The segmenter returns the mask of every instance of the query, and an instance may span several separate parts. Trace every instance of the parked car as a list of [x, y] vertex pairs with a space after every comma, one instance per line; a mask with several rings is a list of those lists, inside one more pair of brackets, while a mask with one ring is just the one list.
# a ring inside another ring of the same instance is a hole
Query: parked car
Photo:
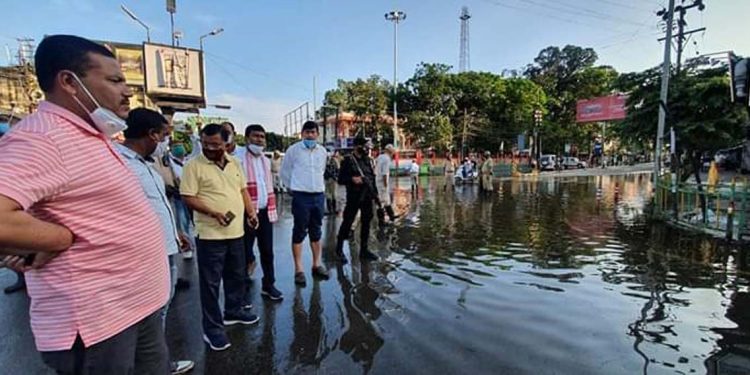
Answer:
[[560, 163], [563, 169], [585, 169], [587, 166], [587, 162], [583, 161], [576, 157], [562, 157], [562, 159]]
[[540, 159], [540, 162], [541, 170], [555, 170], [557, 166], [556, 157], [555, 155], [549, 154], [547, 155], [542, 155]]
[[743, 148], [741, 145], [732, 148], [720, 150], [715, 154], [714, 159], [717, 163], [718, 167], [723, 170], [730, 170], [732, 171], [741, 169], [742, 157], [742, 152]]

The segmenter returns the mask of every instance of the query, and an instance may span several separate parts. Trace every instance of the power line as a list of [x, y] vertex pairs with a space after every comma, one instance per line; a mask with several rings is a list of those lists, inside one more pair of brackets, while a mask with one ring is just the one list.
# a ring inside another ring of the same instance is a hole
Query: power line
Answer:
[[[664, 9], [656, 14], [660, 16], [664, 19], [673, 19], [675, 15], [675, 12], [679, 13], [679, 18], [677, 22], [677, 27], [678, 31], [676, 35], [672, 36], [668, 33], [666, 37], [659, 39], [659, 41], [665, 40], [667, 43], [671, 43], [671, 39], [674, 38], [677, 40], [677, 52], [676, 71], [679, 75], [682, 65], [682, 57], [685, 47], [685, 42], [689, 41], [692, 34], [700, 32], [705, 32], [706, 28], [702, 27], [697, 29], [686, 31], [684, 29], [687, 24], [685, 18], [687, 11], [696, 8], [701, 12], [706, 8], [702, 0], [693, 0], [692, 5], [680, 5], [669, 10]], [[667, 27], [671, 29], [672, 25], [668, 23]]]
[[518, 1], [542, 8], [556, 10], [560, 12], [592, 18], [600, 21], [620, 23], [624, 23], [639, 26], [643, 25], [631, 20], [596, 11], [591, 10], [587, 8], [576, 6], [555, 1], [554, 3], [564, 7], [554, 6], [549, 3], [544, 3], [534, 0], [515, 0]]
[[604, 30], [615, 33], [622, 33], [623, 31], [600, 26], [601, 25], [593, 25], [577, 21], [572, 19], [560, 17], [553, 14], [538, 11], [538, 10], [527, 7], [523, 7], [500, 2], [500, 0], [484, 0], [484, 1], [497, 6], [501, 7], [531, 14], [537, 16], [555, 20], [571, 24], [573, 24], [590, 28], [600, 31]]
[[[619, 3], [615, 1], [609, 0], [598, 0], [599, 2], [623, 8], [632, 9], [642, 11], [646, 11], [646, 9], [637, 7], [630, 4]], [[652, 7], [659, 6], [656, 4], [651, 4]]]
[[203, 52], [205, 56], [213, 58], [215, 60], [221, 60], [228, 64], [230, 64], [254, 74], [286, 85], [303, 91], [308, 93], [309, 89], [301, 85], [275, 77], [267, 73], [259, 71], [246, 65], [218, 55], [206, 52]]
[[636, 40], [640, 36], [644, 37], [649, 36], [660, 35], [662, 32], [654, 32], [644, 35], [642, 33], [645, 25], [647, 25], [648, 20], [651, 16], [650, 14], [647, 19], [644, 19], [643, 23], [644, 26], [639, 27], [631, 33], [624, 33], [630, 36], [625, 39], [617, 42], [604, 45], [595, 46], [596, 48], [601, 49], [605, 49], [613, 47], [630, 43]]

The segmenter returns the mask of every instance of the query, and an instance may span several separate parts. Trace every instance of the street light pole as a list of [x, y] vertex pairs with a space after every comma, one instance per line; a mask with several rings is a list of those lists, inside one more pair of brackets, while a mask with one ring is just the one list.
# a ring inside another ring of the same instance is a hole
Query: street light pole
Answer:
[[199, 41], [200, 50], [203, 51], [204, 47], [203, 43], [204, 39], [210, 36], [214, 36], [219, 34], [223, 32], [225, 30], [222, 28], [217, 28], [204, 35], [200, 36]]
[[398, 148], [398, 117], [397, 100], [398, 78], [397, 61], [398, 63], [398, 26], [400, 22], [406, 19], [406, 13], [398, 10], [394, 10], [385, 14], [385, 19], [394, 23], [394, 68], [393, 91], [393, 118], [394, 122], [393, 129], [393, 143], [396, 148]]
[[668, 96], [669, 82], [671, 66], [671, 51], [672, 29], [674, 14], [675, 0], [669, 0], [669, 8], [666, 15], [667, 17], [666, 36], [664, 50], [664, 58], [662, 66], [662, 73], [659, 110], [658, 117], [658, 127], [657, 131], [654, 167], [653, 186], [654, 191], [658, 192], [658, 188], [659, 174], [661, 170], [661, 152], [664, 130], [666, 119], [666, 108]]
[[132, 19], [138, 23], [143, 27], [146, 29], [147, 38], [147, 42], [151, 43], [150, 42], [150, 28], [143, 22], [131, 11], [124, 5], [121, 4], [121, 10]]

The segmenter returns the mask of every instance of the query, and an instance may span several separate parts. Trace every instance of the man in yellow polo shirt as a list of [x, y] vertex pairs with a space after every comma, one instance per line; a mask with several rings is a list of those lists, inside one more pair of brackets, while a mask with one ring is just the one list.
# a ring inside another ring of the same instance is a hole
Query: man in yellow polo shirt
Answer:
[[[226, 152], [226, 144], [230, 134], [218, 124], [210, 124], [201, 129], [201, 140], [202, 152], [185, 165], [179, 191], [188, 207], [195, 211], [200, 292], [202, 311], [203, 338], [212, 350], [223, 350], [231, 346], [224, 329], [225, 325], [241, 324], [248, 325], [257, 323], [259, 318], [245, 310], [243, 305], [245, 268], [246, 264], [243, 238], [244, 232], [242, 219], [246, 212], [251, 229], [258, 224], [255, 208], [246, 190], [247, 182], [238, 160]], [[219, 287], [223, 279], [225, 296], [225, 306], [223, 318], [219, 304]]]

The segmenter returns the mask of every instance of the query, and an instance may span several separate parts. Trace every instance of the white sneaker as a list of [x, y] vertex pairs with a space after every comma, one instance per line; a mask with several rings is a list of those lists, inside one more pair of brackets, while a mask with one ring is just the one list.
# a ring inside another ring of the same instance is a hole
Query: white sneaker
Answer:
[[195, 363], [193, 361], [185, 360], [175, 361], [171, 362], [171, 370], [170, 370], [172, 375], [179, 375], [184, 374], [190, 371], [194, 368]]

